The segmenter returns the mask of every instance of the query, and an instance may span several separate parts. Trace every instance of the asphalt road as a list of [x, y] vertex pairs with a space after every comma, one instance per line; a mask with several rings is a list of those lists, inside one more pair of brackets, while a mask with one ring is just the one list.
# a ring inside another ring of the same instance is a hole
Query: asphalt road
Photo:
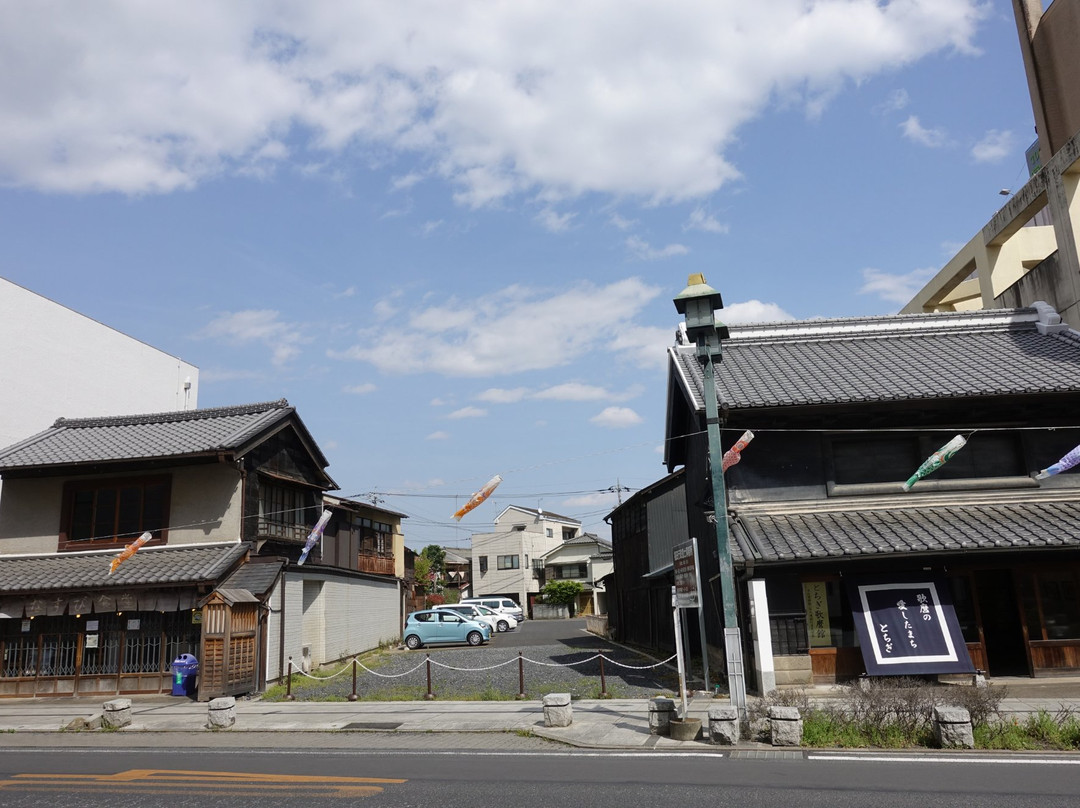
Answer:
[[[187, 752], [182, 750], [8, 748], [0, 759], [0, 807], [47, 808], [244, 808], [311, 805], [438, 806], [446, 808], [549, 808], [554, 805], [684, 808], [688, 805], [778, 807], [899, 808], [1036, 808], [1076, 806], [1079, 758], [972, 756], [961, 761], [883, 754], [853, 760], [850, 756], [792, 753], [789, 759], [741, 759], [709, 752], [694, 754], [617, 753], [572, 751], [470, 752], [441, 749], [438, 753], [390, 749], [380, 752], [343, 749], [244, 750], [224, 749]], [[318, 735], [309, 735], [304, 742], [318, 745]]]

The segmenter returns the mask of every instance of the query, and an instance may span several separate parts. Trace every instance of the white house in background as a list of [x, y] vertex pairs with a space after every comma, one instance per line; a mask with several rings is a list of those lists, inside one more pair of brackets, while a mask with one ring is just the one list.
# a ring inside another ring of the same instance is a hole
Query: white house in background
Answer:
[[530, 614], [533, 600], [540, 590], [543, 571], [542, 556], [580, 534], [581, 521], [542, 510], [510, 505], [494, 519], [495, 531], [471, 535], [472, 559], [472, 591], [475, 596], [500, 595], [514, 599]]
[[197, 405], [199, 368], [0, 277], [0, 449], [48, 429], [59, 417], [82, 418], [195, 409]]
[[607, 598], [603, 579], [614, 571], [612, 544], [593, 534], [583, 533], [567, 540], [541, 557], [543, 574], [541, 585], [557, 580], [575, 580], [582, 584], [583, 590], [577, 605], [577, 614], [607, 614]]

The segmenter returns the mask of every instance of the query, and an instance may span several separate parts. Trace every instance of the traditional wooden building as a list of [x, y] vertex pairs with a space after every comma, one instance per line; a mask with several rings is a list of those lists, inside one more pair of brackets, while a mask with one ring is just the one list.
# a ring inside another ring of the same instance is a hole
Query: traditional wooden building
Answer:
[[[288, 658], [331, 659], [372, 646], [399, 633], [400, 589], [396, 578], [375, 576], [325, 563], [318, 547], [309, 565], [297, 566], [300, 553], [323, 508], [323, 492], [336, 486], [325, 470], [328, 463], [294, 409], [285, 400], [260, 404], [108, 418], [60, 419], [51, 428], [0, 451], [0, 659], [0, 696], [170, 692], [170, 663], [183, 652], [199, 658], [199, 697], [255, 691], [285, 671]], [[110, 573], [112, 557], [142, 534], [150, 534], [144, 546]]]
[[[755, 434], [740, 463], [726, 472], [727, 509], [745, 658], [760, 690], [786, 683], [834, 681], [878, 670], [884, 653], [881, 637], [869, 636], [859, 597], [886, 585], [930, 587], [955, 625], [940, 638], [975, 668], [996, 675], [1046, 676], [1080, 671], [1080, 475], [1070, 472], [1038, 480], [1035, 475], [1080, 443], [1080, 334], [1066, 327], [1048, 306], [983, 312], [822, 320], [730, 328], [717, 374], [717, 395], [725, 450], [747, 429]], [[673, 540], [699, 539], [708, 643], [722, 647], [716, 534], [707, 448], [702, 367], [691, 344], [671, 347], [665, 463], [684, 473], [629, 501], [611, 515], [617, 574], [624, 554], [649, 550], [666, 495], [682, 486], [687, 532]], [[904, 483], [927, 457], [959, 434], [967, 444], [939, 469], [905, 490]], [[643, 634], [627, 622], [655, 618], [623, 603], [619, 608], [620, 636]], [[619, 599], [625, 601], [632, 583], [619, 576]], [[899, 598], [893, 616], [900, 620], [909, 606]]]

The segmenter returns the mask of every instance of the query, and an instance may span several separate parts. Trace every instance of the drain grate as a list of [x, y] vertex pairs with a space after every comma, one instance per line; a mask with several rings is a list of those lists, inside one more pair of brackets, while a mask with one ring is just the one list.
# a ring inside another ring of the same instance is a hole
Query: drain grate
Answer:
[[350, 730], [397, 730], [402, 724], [402, 722], [355, 722], [344, 725], [341, 729]]

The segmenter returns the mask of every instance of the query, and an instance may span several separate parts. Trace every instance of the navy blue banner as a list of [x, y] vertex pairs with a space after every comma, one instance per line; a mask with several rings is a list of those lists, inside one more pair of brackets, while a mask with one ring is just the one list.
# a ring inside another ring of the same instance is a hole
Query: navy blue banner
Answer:
[[916, 578], [862, 579], [849, 580], [847, 585], [854, 621], [867, 671], [871, 675], [896, 675], [974, 672], [953, 607], [947, 580], [929, 576]]

